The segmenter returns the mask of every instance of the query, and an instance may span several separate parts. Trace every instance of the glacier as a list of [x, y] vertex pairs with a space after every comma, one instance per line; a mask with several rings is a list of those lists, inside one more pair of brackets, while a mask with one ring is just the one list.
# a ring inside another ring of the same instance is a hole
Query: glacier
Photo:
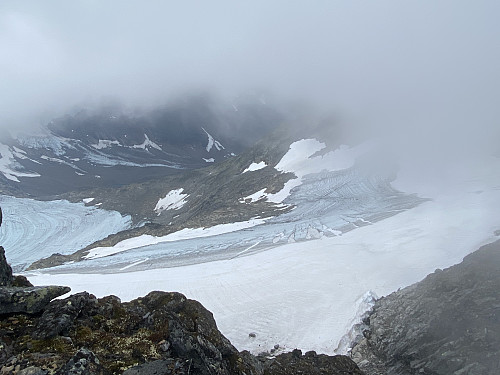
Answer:
[[54, 253], [70, 254], [84, 247], [113, 233], [129, 228], [131, 224], [131, 217], [123, 216], [119, 213], [86, 206], [82, 203], [71, 203], [65, 200], [49, 201], [44, 201], [0, 195], [0, 204], [3, 214], [3, 222], [0, 228], [0, 244], [5, 248], [7, 257], [14, 270], [18, 272], [23, 270], [36, 260], [49, 256]]

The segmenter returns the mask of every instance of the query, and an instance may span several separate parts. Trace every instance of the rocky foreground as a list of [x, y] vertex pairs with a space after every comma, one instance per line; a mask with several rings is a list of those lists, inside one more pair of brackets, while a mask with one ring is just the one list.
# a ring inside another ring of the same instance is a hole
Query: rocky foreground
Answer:
[[154, 292], [125, 304], [113, 296], [98, 299], [87, 293], [76, 294], [61, 300], [48, 300], [68, 291], [63, 287], [32, 287], [25, 278], [13, 277], [0, 246], [0, 374], [38, 375], [55, 374], [257, 374], [288, 374], [451, 375], [491, 375], [500, 373], [500, 240], [464, 258], [462, 263], [444, 270], [438, 270], [420, 282], [378, 300], [364, 323], [363, 336], [353, 348], [351, 357], [318, 355], [313, 352], [303, 354], [298, 350], [289, 353], [255, 356], [247, 352], [238, 352], [218, 330], [212, 314], [199, 303], [176, 293]]
[[364, 337], [352, 352], [352, 357], [367, 374], [407, 375], [411, 374], [436, 375], [500, 375], [500, 240], [485, 246], [464, 258], [463, 262], [445, 270], [438, 270], [420, 282], [392, 294], [377, 301], [371, 314], [365, 321]]
[[[26, 280], [12, 277], [11, 271], [5, 260], [3, 248], [0, 248], [0, 324], [0, 374], [35, 375], [58, 374], [124, 374], [128, 375], [171, 374], [322, 374], [354, 375], [363, 374], [352, 360], [345, 356], [327, 356], [309, 352], [303, 355], [300, 350], [274, 356], [254, 356], [247, 352], [238, 352], [218, 330], [213, 315], [199, 303], [178, 293], [153, 292], [144, 297], [124, 304], [114, 295], [99, 299], [87, 293], [74, 294], [66, 299], [47, 301], [57, 295], [68, 292], [64, 287], [31, 287]], [[48, 295], [46, 291], [58, 288], [59, 293]]]

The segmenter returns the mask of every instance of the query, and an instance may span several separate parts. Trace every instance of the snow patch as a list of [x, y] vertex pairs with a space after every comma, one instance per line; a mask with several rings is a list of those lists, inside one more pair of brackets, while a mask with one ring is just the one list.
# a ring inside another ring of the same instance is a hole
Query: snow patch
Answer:
[[114, 145], [121, 146], [120, 142], [116, 140], [102, 140], [100, 138], [97, 144], [92, 144], [91, 146], [97, 149], [103, 149], [111, 147]]
[[216, 140], [202, 127], [202, 130], [207, 134], [208, 138], [208, 143], [206, 147], [206, 151], [209, 153], [214, 145], [218, 151], [225, 149], [223, 145], [222, 147], [222, 144]]
[[[265, 189], [260, 190], [255, 193], [245, 197], [239, 200], [240, 203], [251, 203], [256, 202], [264, 198], [268, 198], [268, 194], [264, 193], [267, 188], [263, 188]], [[250, 200], [249, 201], [249, 202], [246, 201]]]
[[161, 151], [162, 151], [162, 148], [157, 144], [149, 139], [149, 138], [145, 133], [144, 135], [145, 139], [143, 143], [138, 145], [134, 145], [130, 147], [134, 148], [138, 149], [138, 148], [147, 150], [147, 147], [152, 147]]
[[24, 168], [16, 162], [14, 153], [12, 151], [7, 145], [0, 144], [0, 156], [1, 154], [0, 163], [0, 172], [8, 179], [15, 182], [20, 182], [17, 177], [40, 177], [39, 173], [32, 173], [20, 172], [18, 169]]
[[254, 162], [250, 164], [250, 166], [243, 171], [242, 174], [251, 171], [256, 171], [264, 168], [268, 165], [263, 161], [256, 163]]
[[215, 161], [215, 159], [213, 158], [205, 159], [207, 158], [202, 158], [205, 162], [210, 163], [216, 162]]
[[95, 198], [85, 198], [81, 200], [86, 204], [87, 204], [93, 201]]
[[159, 215], [162, 211], [167, 210], [177, 210], [183, 207], [186, 202], [186, 198], [190, 195], [181, 193], [185, 190], [182, 188], [174, 190], [172, 190], [163, 198], [160, 198], [157, 203], [154, 210]]

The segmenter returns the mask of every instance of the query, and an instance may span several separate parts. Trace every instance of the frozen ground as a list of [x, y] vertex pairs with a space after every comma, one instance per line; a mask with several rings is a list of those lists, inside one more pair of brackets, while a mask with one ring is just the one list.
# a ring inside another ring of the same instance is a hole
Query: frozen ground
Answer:
[[110, 234], [128, 228], [131, 224], [130, 217], [123, 217], [119, 213], [102, 210], [92, 207], [85, 207], [83, 203], [71, 203], [67, 201], [55, 201], [45, 202], [0, 195], [0, 205], [4, 216], [2, 225], [0, 229], [0, 244], [5, 248], [7, 257], [15, 271], [20, 271], [35, 261], [55, 253], [70, 254]]
[[[432, 200], [422, 202], [411, 196], [397, 193], [382, 180], [374, 177], [361, 179], [356, 169], [334, 172], [324, 172], [308, 176], [289, 198], [297, 204], [296, 209], [264, 224], [239, 232], [142, 248], [69, 266], [57, 273], [53, 270], [27, 275], [36, 284], [58, 284], [71, 286], [73, 292], [86, 290], [99, 296], [114, 294], [127, 301], [153, 290], [174, 290], [198, 300], [213, 312], [219, 327], [237, 348], [257, 352], [270, 349], [276, 344], [289, 349], [298, 348], [332, 354], [356, 317], [360, 299], [370, 290], [381, 296], [417, 281], [436, 269], [458, 263], [467, 254], [494, 238], [494, 232], [500, 228], [497, 211], [500, 206], [500, 160], [496, 158], [469, 158], [453, 165], [408, 161], [403, 161], [394, 187]], [[195, 254], [229, 249], [236, 244], [238, 249], [232, 256], [211, 262], [160, 269], [153, 267], [173, 265], [160, 262], [166, 254], [185, 251]], [[103, 271], [128, 271], [119, 273], [76, 273], [89, 267], [102, 267]], [[276, 246], [265, 251], [253, 251], [267, 243]], [[257, 334], [255, 338], [249, 337], [250, 332]], [[155, 259], [156, 253], [164, 253]]]

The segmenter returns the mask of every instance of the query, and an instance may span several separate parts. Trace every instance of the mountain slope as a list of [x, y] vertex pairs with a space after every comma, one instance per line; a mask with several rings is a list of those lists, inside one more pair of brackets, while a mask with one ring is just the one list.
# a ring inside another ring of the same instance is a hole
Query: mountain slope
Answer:
[[465, 257], [462, 263], [443, 270], [437, 270], [418, 283], [396, 292], [377, 301], [371, 314], [367, 320], [368, 326], [364, 334], [366, 338], [353, 350], [353, 357], [359, 363], [363, 362], [365, 371], [369, 374], [377, 374], [379, 370], [374, 370], [373, 366], [378, 363], [379, 368], [385, 368], [383, 373], [403, 375], [408, 374], [450, 375], [468, 374], [489, 375], [498, 374], [500, 353], [500, 298], [498, 292], [500, 285], [500, 241], [496, 241]]
[[200, 95], [172, 102], [163, 107], [152, 110], [139, 112], [128, 112], [119, 107], [104, 107], [99, 110], [82, 110], [74, 114], [55, 119], [35, 134], [18, 134], [14, 137], [4, 136], [0, 144], [0, 191], [7, 195], [42, 197], [52, 196], [71, 191], [92, 188], [115, 187], [136, 182], [141, 182], [159, 176], [166, 176], [216, 163], [241, 152], [256, 141], [264, 134], [280, 124], [282, 117], [277, 110], [263, 104], [252, 97], [242, 99], [237, 111], [228, 103], [222, 104], [207, 96]]

